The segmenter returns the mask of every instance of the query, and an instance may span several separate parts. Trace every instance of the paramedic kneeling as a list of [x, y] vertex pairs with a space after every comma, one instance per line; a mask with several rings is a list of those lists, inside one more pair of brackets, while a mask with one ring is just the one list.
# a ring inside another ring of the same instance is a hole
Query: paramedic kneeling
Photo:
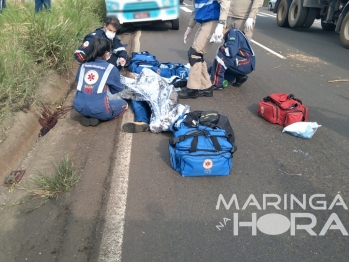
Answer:
[[76, 75], [77, 87], [77, 91], [73, 103], [75, 109], [85, 117], [81, 118], [80, 123], [85, 126], [96, 126], [102, 121], [106, 121], [116, 118], [127, 109], [127, 102], [124, 100], [118, 97], [116, 93], [122, 91], [124, 87], [120, 80], [120, 74], [117, 68], [113, 64], [106, 62], [110, 57], [111, 45], [109, 40], [105, 39], [100, 39], [96, 37], [93, 42], [93, 50], [91, 56], [87, 58], [87, 62], [81, 64]]

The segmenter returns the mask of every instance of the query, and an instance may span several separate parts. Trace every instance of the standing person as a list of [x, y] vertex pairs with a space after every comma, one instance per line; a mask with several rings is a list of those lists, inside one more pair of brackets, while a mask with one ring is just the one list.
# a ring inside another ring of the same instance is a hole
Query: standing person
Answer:
[[255, 26], [256, 18], [259, 9], [263, 4], [263, 0], [232, 0], [230, 4], [229, 13], [228, 12], [227, 26], [226, 24], [227, 29], [236, 28], [245, 33], [245, 34], [249, 41], [251, 41], [253, 33], [253, 30]]
[[35, 0], [35, 12], [37, 12], [41, 11], [43, 7], [48, 11], [52, 10], [51, 9], [51, 0]]
[[127, 53], [124, 45], [116, 35], [117, 30], [120, 28], [120, 23], [117, 17], [106, 17], [103, 27], [98, 28], [93, 32], [89, 34], [85, 37], [81, 46], [76, 50], [74, 54], [75, 60], [80, 63], [84, 63], [86, 61], [86, 57], [90, 54], [92, 50], [91, 46], [93, 45], [93, 41], [95, 36], [99, 38], [108, 39], [112, 42], [112, 54], [108, 62], [118, 67], [119, 71], [126, 63]]
[[[226, 26], [228, 30], [232, 28], [236, 28], [243, 32], [249, 41], [251, 41], [256, 20], [256, 17], [259, 9], [263, 4], [263, 0], [232, 0], [230, 4], [229, 12]], [[236, 87], [240, 87], [243, 83], [247, 81], [248, 75], [236, 75], [235, 81], [232, 85]]]
[[179, 98], [196, 98], [200, 96], [213, 97], [213, 89], [208, 72], [206, 63], [204, 60], [204, 56], [213, 44], [210, 40], [211, 36], [215, 34], [216, 39], [223, 37], [223, 32], [229, 9], [230, 0], [195, 0], [195, 9], [192, 13], [188, 27], [184, 35], [184, 42], [185, 44], [194, 26], [198, 23], [199, 27], [196, 33], [193, 43], [188, 52], [188, 56], [191, 67], [188, 79], [187, 87], [178, 92]]
[[126, 110], [128, 106], [126, 101], [114, 94], [123, 90], [124, 86], [120, 81], [120, 74], [118, 69], [112, 64], [105, 61], [110, 58], [111, 50], [111, 44], [109, 40], [105, 39], [100, 39], [96, 37], [93, 42], [91, 54], [87, 59], [85, 63], [81, 64], [76, 75], [77, 87], [77, 91], [73, 103], [74, 109], [84, 116], [80, 119], [80, 123], [85, 126], [96, 126], [102, 121], [106, 121], [116, 118]]

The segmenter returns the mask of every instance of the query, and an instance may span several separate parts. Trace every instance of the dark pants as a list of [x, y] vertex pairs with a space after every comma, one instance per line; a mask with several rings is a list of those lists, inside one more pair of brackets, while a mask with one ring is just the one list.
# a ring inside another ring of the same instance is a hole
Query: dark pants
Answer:
[[38, 12], [44, 7], [46, 10], [50, 10], [51, 8], [51, 0], [35, 0], [35, 11]]
[[6, 8], [6, 1], [4, 0], [0, 0], [0, 10], [1, 12], [3, 8]]
[[151, 111], [150, 107], [146, 101], [137, 101], [131, 100], [131, 107], [135, 115], [135, 121], [138, 122], [144, 122], [148, 124], [150, 123], [150, 119]]

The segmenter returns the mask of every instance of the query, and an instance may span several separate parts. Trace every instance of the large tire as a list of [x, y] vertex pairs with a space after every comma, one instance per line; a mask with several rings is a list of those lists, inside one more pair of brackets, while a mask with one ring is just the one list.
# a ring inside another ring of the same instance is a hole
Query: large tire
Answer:
[[307, 17], [308, 12], [308, 8], [307, 7], [303, 7], [303, 0], [293, 0], [290, 6], [288, 16], [288, 20], [290, 27], [295, 28], [301, 27], [304, 24]]
[[278, 6], [277, 11], [276, 19], [277, 21], [277, 25], [280, 27], [289, 27], [288, 18], [288, 13], [290, 5], [292, 0], [281, 0]]
[[349, 48], [349, 11], [344, 18], [341, 25], [340, 35], [340, 39], [341, 43], [344, 48]]
[[174, 20], [172, 20], [172, 30], [178, 30], [179, 28], [179, 18], [178, 18]]
[[321, 26], [324, 31], [335, 31], [335, 29], [336, 25], [332, 23], [326, 23], [322, 22], [325, 20], [323, 19], [321, 19]]
[[317, 8], [309, 8], [308, 11], [308, 13], [305, 21], [302, 27], [305, 28], [310, 28], [314, 22], [317, 14]]

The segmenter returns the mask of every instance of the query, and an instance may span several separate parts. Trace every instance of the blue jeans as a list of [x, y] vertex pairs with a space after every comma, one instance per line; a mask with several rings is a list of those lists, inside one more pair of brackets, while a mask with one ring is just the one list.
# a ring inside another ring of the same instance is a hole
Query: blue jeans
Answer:
[[0, 0], [2, 2], [2, 6], [1, 7], [3, 8], [0, 8], [0, 11], [1, 9], [6, 8], [6, 1], [4, 0]]
[[51, 8], [51, 0], [35, 0], [35, 12], [39, 12], [43, 7], [47, 10], [50, 10]]
[[131, 100], [131, 107], [135, 115], [135, 121], [138, 122], [144, 122], [148, 124], [150, 123], [150, 119], [151, 111], [150, 107], [146, 101], [137, 101]]

